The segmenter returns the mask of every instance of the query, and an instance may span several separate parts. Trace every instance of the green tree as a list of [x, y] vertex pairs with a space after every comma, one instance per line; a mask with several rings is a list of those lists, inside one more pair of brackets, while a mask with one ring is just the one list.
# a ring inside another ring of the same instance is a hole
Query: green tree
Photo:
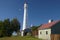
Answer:
[[11, 29], [10, 22], [10, 20], [9, 19], [5, 19], [3, 23], [4, 23], [4, 36], [11, 36], [12, 33], [10, 29]]
[[32, 26], [31, 29], [33, 31], [37, 29], [39, 27], [36, 26]]
[[13, 32], [14, 31], [19, 32], [20, 28], [20, 24], [18, 20], [15, 18], [14, 19], [10, 21], [9, 19], [5, 19], [4, 21], [0, 21], [0, 37], [7, 36], [11, 36]]
[[0, 21], [0, 37], [4, 36], [3, 35], [4, 28], [3, 23], [4, 22]]
[[42, 25], [42, 24], [38, 26], [32, 26], [31, 29], [33, 32], [35, 30]]
[[18, 32], [20, 29], [20, 25], [19, 21], [15, 18], [11, 21], [12, 30]]

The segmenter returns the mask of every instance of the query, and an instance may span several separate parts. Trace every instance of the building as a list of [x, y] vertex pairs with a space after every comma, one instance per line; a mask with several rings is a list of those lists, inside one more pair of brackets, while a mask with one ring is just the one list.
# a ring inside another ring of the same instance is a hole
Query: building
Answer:
[[49, 20], [49, 22], [45, 24], [42, 24], [38, 29], [38, 38], [49, 40], [52, 40], [52, 35], [53, 35], [57, 34], [56, 35], [60, 34], [60, 20], [58, 21]]
[[26, 28], [24, 31], [24, 36], [31, 36], [32, 34], [32, 32], [30, 28]]
[[12, 34], [12, 36], [17, 36], [17, 32], [14, 31]]
[[37, 37], [38, 37], [38, 29], [37, 29], [33, 31], [32, 32], [32, 36]]

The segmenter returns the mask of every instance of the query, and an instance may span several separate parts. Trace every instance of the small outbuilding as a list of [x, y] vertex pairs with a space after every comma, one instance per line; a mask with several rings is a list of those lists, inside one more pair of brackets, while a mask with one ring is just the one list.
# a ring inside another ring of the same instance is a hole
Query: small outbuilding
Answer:
[[[38, 29], [38, 38], [49, 40], [55, 40], [54, 36], [55, 38], [55, 36], [52, 35], [56, 35], [60, 35], [60, 20], [57, 21], [49, 20], [49, 22], [45, 24], [42, 24]], [[60, 40], [60, 38], [58, 38], [58, 40]], [[56, 40], [57, 40], [57, 38], [56, 36]], [[51, 37], [53, 36], [53, 38]]]

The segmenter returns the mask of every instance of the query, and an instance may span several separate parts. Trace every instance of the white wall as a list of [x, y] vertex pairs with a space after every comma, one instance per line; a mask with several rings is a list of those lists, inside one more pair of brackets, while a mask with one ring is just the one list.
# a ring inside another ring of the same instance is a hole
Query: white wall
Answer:
[[[43, 30], [38, 30], [38, 38], [45, 39], [51, 40], [50, 39], [51, 29], [45, 29]], [[46, 34], [46, 31], [48, 31], [48, 34]], [[41, 31], [41, 35], [40, 33]]]

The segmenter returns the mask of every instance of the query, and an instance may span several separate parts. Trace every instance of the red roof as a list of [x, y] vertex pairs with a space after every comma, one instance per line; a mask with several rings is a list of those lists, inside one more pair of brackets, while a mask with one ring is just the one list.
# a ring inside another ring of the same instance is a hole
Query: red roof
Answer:
[[54, 21], [50, 23], [44, 24], [38, 28], [38, 30], [41, 29], [45, 29], [53, 27], [53, 25], [58, 24], [56, 23], [60, 22], [60, 20], [58, 21]]

